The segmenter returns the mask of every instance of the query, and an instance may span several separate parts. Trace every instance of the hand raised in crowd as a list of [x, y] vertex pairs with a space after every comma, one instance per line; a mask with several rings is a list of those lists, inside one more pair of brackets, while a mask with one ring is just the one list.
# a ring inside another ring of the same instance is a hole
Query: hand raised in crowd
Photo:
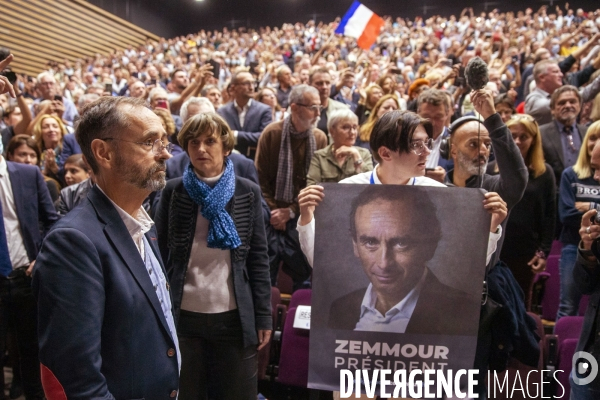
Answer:
[[45, 157], [44, 161], [45, 171], [50, 171], [55, 174], [58, 173], [59, 168], [56, 162], [56, 155], [53, 149], [47, 149], [45, 152]]
[[298, 200], [300, 208], [300, 213], [299, 224], [302, 226], [309, 224], [312, 220], [314, 216], [314, 211], [317, 205], [323, 200], [324, 196], [324, 187], [317, 185], [310, 185], [300, 191], [298, 196]]
[[490, 232], [494, 233], [497, 232], [499, 226], [504, 220], [507, 216], [508, 212], [507, 208], [507, 204], [503, 200], [496, 192], [489, 192], [484, 194], [485, 198], [483, 202], [484, 206], [484, 209], [488, 211], [492, 216], [491, 224], [490, 228]]
[[485, 119], [496, 113], [494, 103], [494, 99], [491, 90], [485, 88], [471, 92], [471, 101], [476, 111]]
[[291, 210], [288, 208], [280, 208], [271, 211], [271, 216], [270, 223], [276, 230], [280, 230], [285, 231], [287, 222], [291, 219], [290, 212]]
[[[0, 76], [0, 94], [8, 93], [11, 97], [15, 98], [16, 96], [13, 86], [8, 79], [4, 76]], [[5, 70], [14, 58], [11, 53], [7, 58], [0, 62], [0, 71]]]
[[581, 237], [582, 247], [585, 250], [590, 250], [594, 241], [600, 237], [600, 225], [592, 223], [591, 219], [595, 217], [598, 213], [596, 209], [592, 209], [584, 213], [579, 231], [580, 237]]
[[213, 75], [213, 66], [210, 64], [205, 64], [201, 66], [196, 70], [195, 79], [195, 81], [204, 86]]

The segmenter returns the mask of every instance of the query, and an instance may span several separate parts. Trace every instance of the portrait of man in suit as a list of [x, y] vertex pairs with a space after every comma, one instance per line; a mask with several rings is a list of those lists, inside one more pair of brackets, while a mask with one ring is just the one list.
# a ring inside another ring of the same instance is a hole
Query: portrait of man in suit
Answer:
[[350, 213], [350, 233], [354, 254], [370, 282], [368, 286], [354, 291], [334, 301], [329, 312], [329, 327], [335, 329], [421, 334], [464, 335], [469, 334], [456, 314], [477, 306], [477, 298], [441, 283], [426, 264], [432, 259], [442, 236], [441, 225], [436, 213], [436, 207], [427, 194], [421, 191], [405, 190], [400, 197], [397, 192], [388, 190], [383, 186], [372, 185], [353, 200]]

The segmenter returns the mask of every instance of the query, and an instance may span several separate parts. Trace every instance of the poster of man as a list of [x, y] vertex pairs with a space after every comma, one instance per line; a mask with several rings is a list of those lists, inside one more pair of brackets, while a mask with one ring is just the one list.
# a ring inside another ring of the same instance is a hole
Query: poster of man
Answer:
[[490, 216], [480, 205], [483, 200], [483, 192], [478, 190], [429, 187], [381, 185], [331, 185], [325, 184], [325, 197], [315, 214], [316, 223], [309, 367], [309, 387], [339, 391], [341, 369], [370, 369], [410, 370], [415, 369], [468, 369], [473, 367], [485, 268]]

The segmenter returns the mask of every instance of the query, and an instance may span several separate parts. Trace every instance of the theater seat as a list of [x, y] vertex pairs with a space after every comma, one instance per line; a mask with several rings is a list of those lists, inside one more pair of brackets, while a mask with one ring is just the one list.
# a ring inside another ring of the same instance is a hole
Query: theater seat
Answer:
[[307, 387], [308, 375], [309, 347], [309, 330], [292, 328], [296, 311], [296, 307], [289, 309], [286, 318], [283, 334], [279, 367], [278, 381], [283, 384], [288, 385], [305, 388]]
[[295, 308], [301, 305], [305, 305], [310, 306], [311, 304], [312, 289], [299, 289], [293, 293], [290, 301], [289, 308]]
[[[564, 389], [565, 395], [561, 398], [568, 398], [570, 391], [569, 376], [572, 369], [572, 359], [575, 352], [578, 341], [578, 339], [569, 338], [561, 342], [559, 349], [559, 357], [557, 377]], [[557, 386], [556, 396], [560, 396], [563, 389]]]
[[550, 275], [546, 281], [543, 299], [542, 302], [542, 318], [549, 321], [555, 321], [559, 305], [560, 287], [559, 262], [560, 255], [552, 255], [547, 258], [546, 272]]
[[266, 378], [266, 374], [270, 359], [271, 351], [274, 339], [274, 335], [276, 331], [277, 307], [281, 302], [281, 296], [278, 288], [274, 287], [271, 287], [271, 308], [273, 319], [273, 325], [274, 329], [272, 333], [271, 342], [266, 346], [261, 349], [258, 353], [258, 379], [261, 380]]

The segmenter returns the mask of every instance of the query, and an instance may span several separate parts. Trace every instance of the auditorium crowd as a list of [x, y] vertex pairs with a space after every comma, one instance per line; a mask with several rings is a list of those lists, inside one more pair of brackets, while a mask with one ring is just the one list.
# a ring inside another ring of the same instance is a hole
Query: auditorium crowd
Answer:
[[[166, 188], [147, 182], [138, 219], [120, 215], [142, 257], [160, 249], [158, 256], [144, 258], [167, 329], [175, 342], [165, 350], [181, 369], [182, 398], [199, 398], [206, 388], [227, 398], [256, 398], [255, 352], [269, 343], [272, 325], [269, 287], [278, 285], [282, 273], [292, 278], [294, 290], [310, 288], [314, 246], [314, 209], [323, 197], [322, 182], [381, 183], [484, 188], [490, 193], [487, 202], [502, 205], [489, 210], [492, 217], [487, 271], [508, 271], [522, 296], [513, 311], [517, 316], [533, 310], [532, 291], [536, 275], [544, 271], [553, 243], [560, 243], [560, 298], [556, 319], [577, 315], [583, 291], [575, 280], [583, 214], [600, 208], [600, 182], [596, 173], [594, 151], [600, 132], [600, 10], [573, 9], [567, 5], [515, 12], [462, 10], [460, 15], [408, 19], [387, 17], [378, 41], [368, 50], [359, 49], [354, 39], [334, 34], [339, 19], [330, 23], [313, 21], [256, 29], [244, 28], [207, 31], [147, 43], [80, 60], [50, 60], [39, 76], [18, 75], [14, 85], [0, 76], [0, 207], [0, 263], [10, 268], [0, 270], [0, 366], [7, 348], [13, 371], [12, 396], [22, 391], [27, 399], [43, 398], [39, 360], [49, 359], [48, 350], [38, 352], [38, 339], [52, 345], [46, 331], [37, 329], [38, 322], [48, 324], [32, 294], [32, 273], [36, 295], [51, 303], [59, 296], [44, 290], [43, 283], [56, 281], [46, 267], [57, 263], [55, 250], [92, 262], [97, 255], [86, 248], [92, 243], [64, 230], [71, 246], [60, 247], [50, 228], [61, 219], [69, 218], [88, 199], [98, 209], [110, 209], [112, 192], [128, 188], [115, 171], [128, 162], [129, 152], [105, 163], [93, 159], [104, 151], [89, 144], [102, 127], [129, 127], [122, 116], [111, 114], [110, 107], [138, 109], [140, 122], [164, 131], [166, 136], [102, 136], [103, 141], [125, 149], [133, 143], [148, 149], [148, 162], [167, 175]], [[476, 56], [488, 65], [489, 83], [481, 90], [471, 90], [465, 78], [465, 67]], [[406, 143], [384, 137], [412, 120], [426, 128], [418, 138], [412, 130]], [[478, 342], [478, 367], [485, 369], [492, 355]], [[122, 180], [136, 180], [145, 171], [132, 164]], [[10, 49], [0, 48], [1, 69], [10, 68]], [[541, 351], [532, 346], [530, 354], [507, 354], [525, 361]], [[199, 370], [211, 377], [200, 384], [191, 372]], [[43, 268], [35, 269], [44, 237]], [[156, 244], [144, 238], [156, 224]], [[591, 319], [589, 330], [600, 332], [600, 321]], [[404, 161], [409, 154], [416, 166], [409, 170]]]

